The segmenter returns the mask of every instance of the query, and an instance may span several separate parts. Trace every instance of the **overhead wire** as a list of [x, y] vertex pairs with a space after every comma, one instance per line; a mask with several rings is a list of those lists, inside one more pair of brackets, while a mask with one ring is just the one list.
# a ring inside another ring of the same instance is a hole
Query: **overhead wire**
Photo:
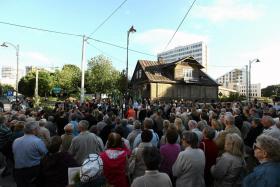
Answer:
[[[87, 38], [97, 42], [105, 44], [119, 48], [127, 50], [126, 49], [128, 48], [115, 44], [111, 43], [104, 41], [103, 41], [89, 37]], [[147, 53], [132, 49], [128, 49], [128, 50], [136, 53], [143, 54], [149, 56], [156, 57], [156, 55], [151, 54]]]
[[124, 0], [110, 15], [98, 26], [97, 27], [89, 36], [90, 37], [100, 29], [113, 15], [124, 5], [122, 4], [125, 4], [127, 0]]
[[[6, 22], [0, 21], [0, 24], [10, 25], [11, 26], [20, 27], [22, 28], [34, 30], [46, 32], [58, 34], [72, 36], [80, 37], [84, 37], [84, 35], [80, 34], [76, 34], [64, 32], [41, 28], [28, 26], [22, 25]], [[87, 37], [84, 38], [88, 39], [101, 43], [115, 47], [123, 49], [125, 49], [127, 48], [116, 44], [115, 44], [108, 42], [93, 38], [85, 36]], [[138, 50], [128, 49], [130, 51], [141, 54], [149, 56], [156, 57], [156, 55], [151, 54], [139, 51]]]
[[196, 1], [197, 0], [194, 0], [192, 4], [191, 5], [183, 18], [180, 23], [176, 30], [171, 38], [168, 42], [164, 49], [165, 50], [166, 50], [170, 43], [171, 43], [177, 32], [188, 15], [193, 6]]
[[102, 50], [98, 48], [92, 44], [88, 42], [87, 43], [88, 45], [94, 48], [103, 54], [112, 58], [113, 59], [117, 60], [117, 61], [125, 63], [124, 62], [124, 61], [107, 53]]
[[3, 24], [13, 26], [24, 28], [35, 30], [47, 32], [52, 33], [64, 35], [73, 36], [79, 37], [83, 37], [83, 35], [70, 33], [58, 31], [46, 29], [38, 28], [39, 27], [34, 27], [22, 25], [12, 23], [0, 21], [0, 24]]

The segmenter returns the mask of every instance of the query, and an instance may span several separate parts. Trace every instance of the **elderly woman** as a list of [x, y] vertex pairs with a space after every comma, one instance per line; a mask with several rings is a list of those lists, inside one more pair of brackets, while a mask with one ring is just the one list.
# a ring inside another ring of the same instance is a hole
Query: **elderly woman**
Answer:
[[129, 154], [130, 156], [130, 152], [126, 147], [122, 141], [122, 139], [120, 135], [116, 133], [110, 133], [108, 137], [107, 148], [104, 152], [100, 153], [100, 157], [102, 158], [103, 164], [103, 173], [106, 179], [109, 184], [115, 187], [127, 187], [129, 186], [128, 179], [126, 174], [127, 160]]
[[204, 177], [205, 157], [203, 151], [197, 147], [198, 145], [198, 138], [196, 134], [194, 132], [184, 131], [182, 135], [182, 143], [185, 148], [185, 150], [179, 153], [178, 157], [174, 164], [172, 168], [173, 176], [177, 177], [176, 183], [176, 187], [183, 187], [188, 186], [203, 187], [205, 186]]
[[279, 153], [280, 147], [280, 141], [272, 137], [265, 135], [260, 135], [256, 140], [256, 142], [253, 147], [254, 149], [254, 154], [255, 156], [261, 164], [255, 168], [253, 172], [246, 177], [243, 181], [243, 186], [246, 187], [262, 187], [266, 186], [269, 187], [273, 187], [280, 186], [280, 151]]
[[239, 135], [235, 133], [230, 133], [226, 135], [224, 148], [225, 152], [223, 153], [221, 157], [217, 158], [216, 165], [211, 166], [211, 172], [214, 179], [215, 179], [214, 184], [215, 187], [236, 187], [241, 186], [241, 182], [242, 178], [241, 174], [244, 173], [244, 158], [243, 160], [244, 152], [244, 146], [243, 141]]

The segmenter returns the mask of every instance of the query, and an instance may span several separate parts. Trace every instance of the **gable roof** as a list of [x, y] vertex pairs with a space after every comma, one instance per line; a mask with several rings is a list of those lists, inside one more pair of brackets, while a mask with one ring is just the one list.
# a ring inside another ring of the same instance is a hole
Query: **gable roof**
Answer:
[[155, 82], [165, 82], [174, 83], [177, 81], [172, 80], [171, 76], [165, 76], [161, 73], [165, 73], [162, 70], [162, 69], [166, 64], [163, 63], [158, 61], [139, 60], [138, 60], [138, 62], [143, 70], [145, 74], [148, 78], [150, 81]]
[[207, 74], [200, 70], [200, 69], [204, 68], [203, 66], [192, 57], [185, 57], [185, 58], [175, 61], [171, 63], [164, 63], [160, 61], [139, 60], [138, 61], [145, 74], [150, 82], [156, 82], [173, 83], [184, 82], [183, 80], [177, 81], [179, 80], [174, 80], [174, 74], [173, 76], [171, 72], [169, 67], [175, 66], [178, 64], [184, 64], [188, 65], [192, 67], [197, 67], [199, 70], [199, 81], [197, 82], [189, 82], [184, 84], [197, 84], [201, 85], [218, 86], [218, 84], [210, 77]]
[[173, 66], [179, 64], [185, 64], [189, 65], [193, 67], [195, 66], [200, 69], [202, 69], [205, 67], [203, 66], [191, 56], [186, 56], [188, 57], [185, 57], [176, 61], [170, 63], [166, 63], [166, 66]]

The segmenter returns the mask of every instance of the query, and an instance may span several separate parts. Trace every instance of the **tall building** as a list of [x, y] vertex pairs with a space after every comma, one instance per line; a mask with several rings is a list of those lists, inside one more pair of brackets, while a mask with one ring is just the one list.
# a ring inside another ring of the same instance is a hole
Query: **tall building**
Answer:
[[207, 47], [205, 43], [201, 41], [202, 42], [199, 42], [183, 46], [179, 46], [173, 49], [157, 54], [157, 57], [167, 63], [173, 62], [177, 60], [181, 59], [188, 56], [191, 56], [196, 60], [202, 65], [205, 67], [205, 71], [207, 72]]
[[[240, 69], [234, 69], [231, 71], [223, 75], [216, 79], [216, 82], [222, 85], [224, 88], [236, 90], [240, 95], [242, 95], [246, 96], [247, 86], [247, 82], [246, 69], [244, 68]], [[261, 84], [259, 83], [257, 84], [251, 84], [251, 91], [250, 93], [252, 97], [261, 97]]]
[[[1, 84], [7, 84], [13, 86], [15, 89], [16, 85], [16, 77], [17, 71], [15, 67], [8, 65], [2, 65], [1, 72]], [[21, 69], [19, 69], [18, 80], [20, 80], [20, 79], [23, 75], [23, 73]]]

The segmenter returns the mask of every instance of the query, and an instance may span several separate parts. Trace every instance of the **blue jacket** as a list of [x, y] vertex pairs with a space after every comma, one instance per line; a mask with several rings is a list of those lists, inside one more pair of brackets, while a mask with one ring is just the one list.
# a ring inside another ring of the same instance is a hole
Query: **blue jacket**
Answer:
[[280, 162], [268, 162], [261, 164], [255, 168], [253, 172], [244, 178], [243, 183], [243, 187], [279, 187], [280, 185]]

